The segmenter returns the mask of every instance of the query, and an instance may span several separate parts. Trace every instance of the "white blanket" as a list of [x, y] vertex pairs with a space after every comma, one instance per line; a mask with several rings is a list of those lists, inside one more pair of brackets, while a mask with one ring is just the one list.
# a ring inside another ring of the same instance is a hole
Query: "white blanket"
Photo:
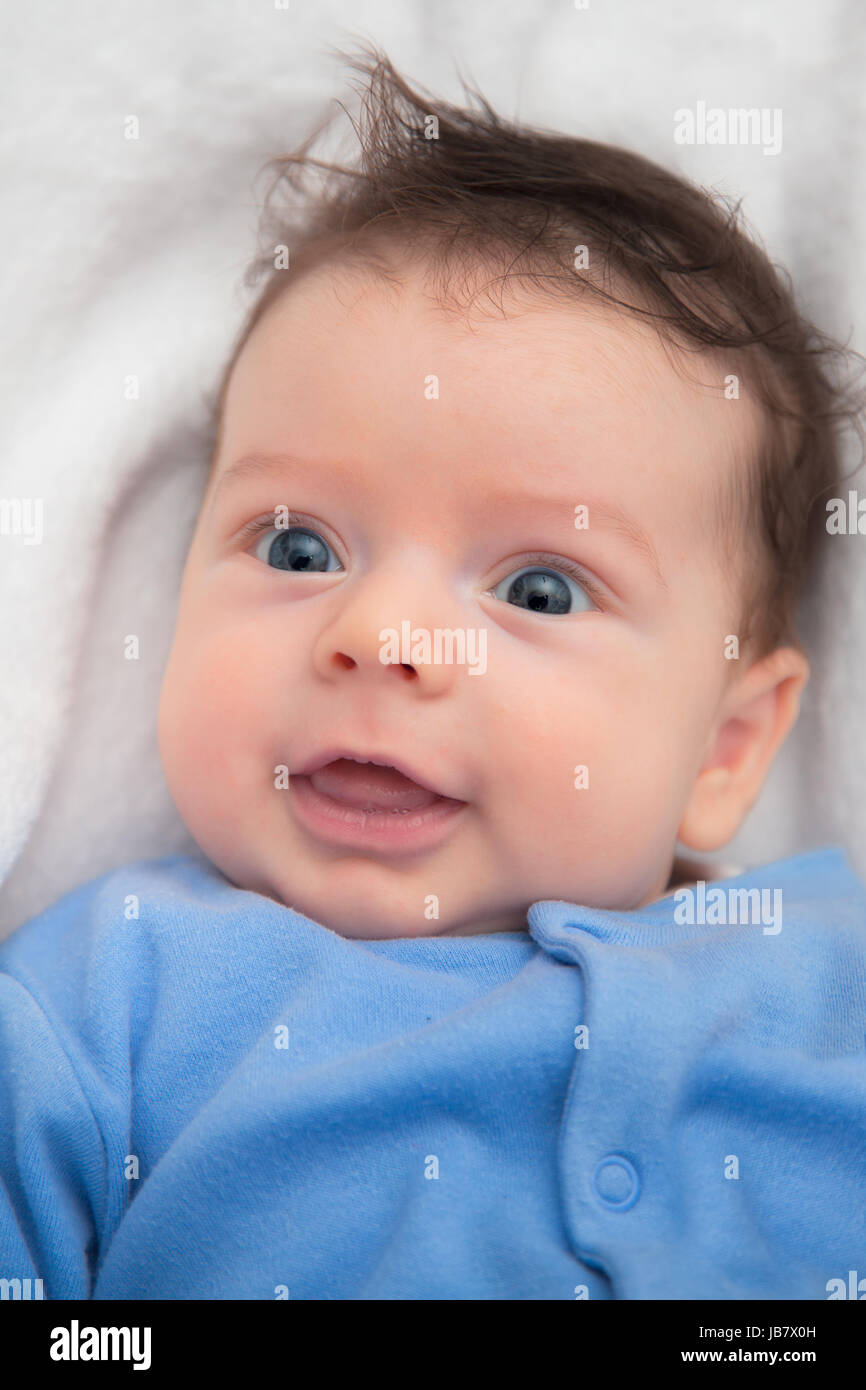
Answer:
[[[360, 36], [373, 38], [412, 81], [450, 99], [462, 99], [459, 71], [476, 83], [503, 115], [633, 147], [703, 183], [738, 196], [773, 258], [788, 266], [808, 308], [825, 328], [847, 336], [863, 322], [866, 228], [859, 0], [741, 5], [591, 0], [587, 9], [566, 0], [463, 0], [306, 3], [277, 0], [82, 0], [62, 6], [7, 7], [2, 135], [4, 312], [1, 496], [7, 504], [0, 553], [3, 677], [0, 686], [0, 936], [77, 884], [127, 860], [195, 848], [169, 800], [158, 758], [154, 724], [161, 676], [170, 645], [180, 576], [204, 481], [209, 449], [210, 395], [249, 297], [240, 280], [255, 246], [257, 173], [266, 158], [298, 144], [336, 96], [353, 106], [351, 75], [327, 50]], [[722, 858], [749, 864], [838, 840], [866, 872], [866, 754], [863, 731], [866, 676], [866, 537], [839, 537], [804, 618], [814, 667], [801, 718], [754, 812]], [[674, 110], [710, 107], [782, 110], [782, 149], [674, 143]], [[138, 637], [138, 660], [124, 655], [129, 636]], [[125, 139], [131, 115], [139, 121], [139, 139]], [[33, 541], [41, 506], [42, 543]]]

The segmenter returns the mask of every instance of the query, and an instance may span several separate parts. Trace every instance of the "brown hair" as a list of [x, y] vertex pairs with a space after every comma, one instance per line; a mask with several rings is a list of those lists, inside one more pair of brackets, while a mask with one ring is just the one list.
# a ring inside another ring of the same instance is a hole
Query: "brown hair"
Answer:
[[[320, 126], [298, 150], [267, 162], [278, 171], [266, 197], [260, 232], [261, 251], [244, 276], [249, 288], [270, 272], [239, 333], [219, 388], [215, 415], [219, 423], [231, 371], [253, 329], [271, 305], [303, 273], [328, 260], [356, 259], [390, 279], [394, 271], [377, 252], [398, 241], [403, 252], [420, 251], [439, 278], [442, 302], [455, 285], [454, 269], [498, 268], [500, 284], [526, 281], [532, 294], [574, 299], [587, 292], [654, 325], [662, 339], [690, 352], [722, 353], [764, 408], [765, 427], [757, 456], [730, 471], [715, 516], [716, 535], [739, 613], [740, 648], [758, 657], [787, 642], [797, 645], [796, 604], [826, 532], [824, 500], [841, 485], [842, 426], [853, 427], [863, 445], [860, 392], [837, 369], [855, 353], [826, 336], [799, 312], [786, 272], [773, 266], [740, 217], [740, 204], [695, 185], [628, 149], [506, 122], [464, 81], [464, 90], [482, 109], [461, 108], [415, 92], [376, 47], [362, 43], [358, 57], [336, 51], [365, 77], [360, 125], [351, 121], [361, 147], [360, 163], [349, 168], [310, 157]], [[575, 273], [575, 244], [588, 245], [592, 270]], [[287, 207], [274, 210], [272, 196], [281, 183], [293, 193]], [[290, 274], [275, 266], [275, 248], [290, 247]], [[326, 173], [321, 187], [312, 197], [306, 181], [310, 169]]]

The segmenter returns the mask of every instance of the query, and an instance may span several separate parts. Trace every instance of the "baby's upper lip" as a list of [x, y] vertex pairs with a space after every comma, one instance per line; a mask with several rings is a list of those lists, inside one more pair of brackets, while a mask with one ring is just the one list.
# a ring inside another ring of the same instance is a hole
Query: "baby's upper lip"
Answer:
[[347, 759], [361, 763], [367, 762], [382, 766], [393, 768], [423, 788], [443, 798], [455, 800], [461, 800], [438, 787], [426, 774], [401, 758], [397, 758], [385, 751], [362, 751], [341, 747], [329, 747], [309, 757], [302, 765], [295, 769], [296, 774], [306, 776], [313, 772], [338, 759]]

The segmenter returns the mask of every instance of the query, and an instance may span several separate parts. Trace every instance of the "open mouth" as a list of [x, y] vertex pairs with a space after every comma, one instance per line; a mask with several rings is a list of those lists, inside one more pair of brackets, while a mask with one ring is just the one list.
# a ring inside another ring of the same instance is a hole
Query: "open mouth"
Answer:
[[450, 800], [422, 786], [393, 767], [380, 766], [371, 762], [362, 763], [346, 758], [338, 758], [310, 774], [310, 781], [317, 792], [341, 805], [369, 813], [387, 813], [395, 815], [406, 815], [428, 808], [438, 801]]
[[397, 768], [345, 756], [340, 756], [290, 776], [293, 804], [305, 825], [320, 837], [341, 845], [395, 852], [417, 850], [430, 847], [447, 832], [449, 824], [468, 804], [422, 785]]

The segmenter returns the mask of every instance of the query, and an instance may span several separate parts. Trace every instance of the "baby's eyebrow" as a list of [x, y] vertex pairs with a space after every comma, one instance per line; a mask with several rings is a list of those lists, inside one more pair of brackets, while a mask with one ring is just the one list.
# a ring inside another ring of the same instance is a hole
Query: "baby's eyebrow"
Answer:
[[632, 519], [615, 507], [601, 505], [597, 503], [589, 508], [590, 517], [594, 516], [608, 526], [622, 533], [639, 553], [643, 555], [660, 587], [667, 590], [668, 586], [662, 573], [656, 550], [648, 534]]
[[[619, 532], [646, 562], [659, 586], [666, 590], [668, 586], [663, 576], [655, 547], [643, 528], [614, 503], [600, 499], [581, 496], [576, 503], [560, 501], [545, 494], [534, 494], [511, 490], [496, 490], [485, 493], [486, 501], [506, 505], [519, 506], [522, 510], [531, 505], [559, 520], [567, 512], [573, 515], [576, 504], [586, 506], [590, 528], [595, 524]], [[243, 457], [232, 464], [219, 476], [214, 486], [210, 505], [214, 506], [218, 498], [236, 482], [254, 476], [282, 474], [292, 470], [309, 470], [310, 463], [293, 455], [254, 453]], [[347, 476], [357, 476], [357, 467], [335, 460], [328, 465], [329, 471], [340, 472]]]
[[564, 514], [574, 514], [578, 504], [586, 508], [589, 529], [598, 526], [620, 533], [647, 564], [659, 586], [668, 591], [668, 585], [663, 575], [656, 550], [649, 535], [636, 521], [613, 502], [581, 494], [575, 502], [561, 501], [544, 493], [530, 493], [523, 491], [503, 491], [491, 490], [486, 493], [486, 500], [505, 506], [518, 505], [522, 512], [533, 506], [537, 514], [549, 514], [553, 522], [561, 521]]
[[243, 457], [224, 470], [216, 481], [212, 495], [212, 503], [221, 495], [228, 485], [235, 480], [247, 478], [252, 475], [281, 473], [293, 467], [301, 466], [303, 461], [289, 454], [252, 454]]

